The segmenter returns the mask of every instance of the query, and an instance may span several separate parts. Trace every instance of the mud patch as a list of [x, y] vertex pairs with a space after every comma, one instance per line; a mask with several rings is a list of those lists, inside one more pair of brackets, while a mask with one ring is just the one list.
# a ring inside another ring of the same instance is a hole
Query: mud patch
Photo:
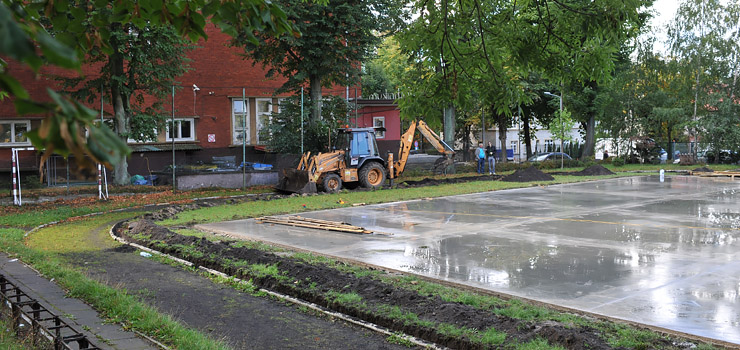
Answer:
[[513, 173], [509, 175], [502, 178], [501, 181], [514, 182], [520, 182], [543, 181], [550, 181], [554, 180], [554, 177], [541, 171], [533, 166], [531, 166], [524, 169], [518, 169]]
[[416, 181], [405, 181], [397, 185], [398, 188], [418, 187], [439, 185], [444, 184], [454, 184], [475, 181], [482, 181], [497, 180], [501, 178], [501, 176], [495, 175], [481, 175], [477, 176], [474, 176], [451, 178], [436, 179], [428, 178]]
[[710, 168], [706, 167], [698, 167], [700, 168], [693, 169], [692, 172], [714, 172], [714, 170]]
[[614, 175], [615, 173], [606, 168], [599, 164], [595, 164], [586, 168], [583, 170], [576, 172], [570, 173], [570, 175], [579, 176], [595, 176], [610, 175]]
[[[343, 272], [322, 263], [309, 263], [290, 257], [284, 257], [260, 250], [236, 246], [231, 242], [212, 242], [202, 238], [180, 235], [145, 219], [118, 224], [114, 229], [117, 234], [137, 243], [189, 260], [198, 265], [207, 267], [251, 281], [258, 286], [284, 293], [308, 301], [399, 331], [452, 348], [483, 349], [496, 347], [471, 340], [465, 336], [455, 336], [439, 332], [437, 327], [425, 326], [447, 324], [482, 331], [492, 328], [507, 334], [505, 343], [522, 343], [538, 338], [546, 339], [553, 345], [559, 345], [569, 349], [612, 349], [610, 345], [600, 337], [599, 332], [588, 327], [549, 321], [544, 322], [524, 321], [496, 314], [497, 309], [485, 310], [460, 303], [447, 301], [437, 296], [421, 294], [413, 290], [399, 287], [370, 276], [360, 276]], [[248, 269], [235, 267], [235, 261], [276, 267], [280, 275], [260, 274]], [[362, 304], [339, 303], [327, 295], [331, 293], [357, 293], [361, 298]], [[406, 314], [414, 314], [425, 323], [404, 322], [402, 318], [389, 316], [389, 308], [397, 308]], [[193, 249], [200, 253], [192, 256]]]

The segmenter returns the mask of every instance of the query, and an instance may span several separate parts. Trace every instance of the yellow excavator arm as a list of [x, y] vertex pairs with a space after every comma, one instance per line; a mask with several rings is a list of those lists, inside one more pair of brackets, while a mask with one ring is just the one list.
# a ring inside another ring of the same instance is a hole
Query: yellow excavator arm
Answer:
[[389, 176], [392, 179], [399, 177], [405, 169], [413, 142], [414, 135], [417, 128], [427, 141], [434, 146], [436, 150], [442, 154], [450, 161], [455, 153], [453, 149], [442, 140], [441, 140], [437, 134], [433, 132], [425, 122], [420, 120], [421, 121], [413, 121], [406, 132], [402, 135], [398, 155], [398, 160], [394, 162], [390, 161], [388, 162], [393, 165], [390, 167]]

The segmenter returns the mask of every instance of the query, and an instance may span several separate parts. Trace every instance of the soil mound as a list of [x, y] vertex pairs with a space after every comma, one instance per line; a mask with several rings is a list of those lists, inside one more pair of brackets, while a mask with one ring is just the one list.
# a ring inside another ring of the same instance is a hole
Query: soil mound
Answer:
[[594, 165], [590, 166], [581, 171], [572, 173], [569, 175], [582, 176], [592, 176], [611, 175], [615, 174], [615, 173], [606, 168], [599, 164]]
[[701, 167], [691, 170], [694, 172], [714, 172], [714, 170], [706, 167]]
[[544, 173], [535, 167], [531, 166], [524, 169], [517, 169], [514, 173], [509, 175], [502, 178], [502, 181], [513, 182], [520, 182], [543, 181], [550, 181], [555, 179], [551, 175]]

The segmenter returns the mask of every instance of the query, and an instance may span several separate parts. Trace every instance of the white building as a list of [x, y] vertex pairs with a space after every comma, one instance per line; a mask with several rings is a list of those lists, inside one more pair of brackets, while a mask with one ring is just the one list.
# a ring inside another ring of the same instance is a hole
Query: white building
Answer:
[[[532, 152], [534, 154], [554, 151], [560, 147], [560, 140], [554, 137], [544, 126], [536, 125], [530, 128]], [[514, 161], [519, 162], [526, 160], [526, 146], [524, 142], [524, 129], [521, 123], [516, 123], [513, 128], [508, 129], [506, 135], [506, 149], [513, 151]], [[489, 141], [492, 141], [498, 150], [503, 149], [499, 137], [498, 127], [491, 128], [487, 128], [484, 138], [486, 146]], [[572, 138], [572, 142], [583, 144], [584, 140], [577, 126], [574, 126], [570, 132]], [[533, 128], [538, 131], [532, 132]]]

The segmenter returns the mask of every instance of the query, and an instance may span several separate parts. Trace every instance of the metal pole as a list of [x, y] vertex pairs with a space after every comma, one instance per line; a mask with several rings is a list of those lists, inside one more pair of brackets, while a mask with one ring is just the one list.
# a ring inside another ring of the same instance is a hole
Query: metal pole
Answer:
[[246, 108], [245, 87], [242, 90], [242, 121], [242, 130], [243, 132], [242, 143], [243, 159], [242, 164], [243, 180], [243, 184], [242, 188], [245, 189], [246, 187], [246, 168], [245, 164], [246, 160], [246, 120], [247, 112]]
[[358, 124], [358, 103], [357, 88], [355, 88], [354, 96], [355, 102], [355, 127], [359, 127]]
[[[564, 152], [563, 145], [563, 140], [565, 131], [564, 129], [563, 110], [563, 95], [562, 90], [559, 99], [560, 118], [561, 122], [561, 136], [560, 141], [561, 147], [560, 152], [562, 153]], [[564, 157], [561, 153], [561, 169], [565, 168], [564, 167]]]
[[170, 129], [172, 136], [172, 180], [173, 192], [177, 191], [176, 190], [176, 169], [175, 146], [175, 135], [174, 131], [175, 125], [175, 87], [173, 84], [171, 89], [172, 99], [172, 117]]
[[304, 89], [305, 88], [301, 87], [301, 154], [305, 153], [304, 152], [304, 128], [303, 124], [304, 110]]
[[[104, 114], [103, 107], [104, 109], [103, 94], [103, 84], [101, 84], [100, 106], [100, 113], [101, 127], [103, 126], [104, 122]], [[101, 176], [101, 170], [102, 164], [98, 163], [98, 185], [99, 199], [103, 199], [102, 187]]]

